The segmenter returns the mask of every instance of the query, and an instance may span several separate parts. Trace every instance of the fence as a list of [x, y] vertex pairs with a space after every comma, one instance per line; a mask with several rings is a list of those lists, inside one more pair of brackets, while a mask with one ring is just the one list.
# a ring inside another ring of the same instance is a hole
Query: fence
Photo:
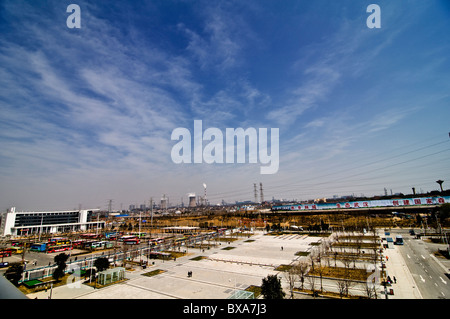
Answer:
[[[139, 256], [149, 256], [151, 253], [157, 251], [154, 249], [146, 247], [128, 251], [129, 252], [118, 252], [114, 254], [109, 254], [97, 255], [74, 261], [68, 262], [64, 273], [70, 273], [77, 269], [83, 270], [93, 268], [94, 261], [99, 258], [103, 257], [108, 258], [109, 262], [112, 263], [119, 262], [123, 260], [128, 258], [132, 259]], [[25, 270], [22, 275], [22, 279], [18, 283], [34, 279], [40, 279], [52, 276], [53, 272], [57, 267], [55, 264], [50, 266], [46, 266]]]

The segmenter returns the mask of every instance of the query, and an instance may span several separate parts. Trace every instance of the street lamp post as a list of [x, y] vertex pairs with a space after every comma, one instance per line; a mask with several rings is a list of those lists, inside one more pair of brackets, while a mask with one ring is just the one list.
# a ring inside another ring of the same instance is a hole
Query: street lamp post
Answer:
[[43, 226], [43, 219], [44, 215], [42, 213], [41, 218], [41, 223], [39, 231], [39, 243], [41, 239], [41, 235]]

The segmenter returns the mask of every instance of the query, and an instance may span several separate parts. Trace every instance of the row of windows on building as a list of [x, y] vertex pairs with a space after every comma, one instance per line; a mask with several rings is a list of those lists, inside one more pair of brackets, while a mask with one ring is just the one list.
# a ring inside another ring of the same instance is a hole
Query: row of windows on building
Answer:
[[[56, 224], [77, 223], [80, 221], [78, 212], [56, 212], [52, 213], [44, 213], [46, 214], [38, 213], [18, 213], [16, 216], [14, 226], [16, 227], [27, 226], [50, 225]], [[88, 212], [87, 221], [91, 221], [92, 212]]]

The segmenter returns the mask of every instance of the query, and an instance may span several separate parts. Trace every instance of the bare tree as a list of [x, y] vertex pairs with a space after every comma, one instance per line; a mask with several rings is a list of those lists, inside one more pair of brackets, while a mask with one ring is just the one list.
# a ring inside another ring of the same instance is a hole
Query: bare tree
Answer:
[[309, 255], [310, 260], [311, 264], [311, 268], [313, 272], [314, 270], [315, 259], [316, 257], [315, 255], [312, 250]]
[[287, 270], [289, 271], [285, 271], [284, 274], [285, 279], [287, 280], [289, 285], [290, 295], [291, 299], [293, 299], [293, 292], [296, 276], [296, 272], [295, 265], [294, 265]]
[[[371, 298], [377, 299], [376, 285], [378, 280], [379, 273], [377, 273], [377, 268], [375, 268], [374, 273], [368, 277], [365, 283], [364, 288], [366, 294], [369, 299], [373, 299]], [[367, 264], [366, 267], [366, 272], [369, 272], [367, 268]]]
[[361, 254], [361, 252], [363, 241], [360, 235], [357, 235], [356, 240], [357, 255], [354, 261], [354, 267], [352, 268], [356, 268], [356, 260]]
[[297, 264], [295, 265], [295, 269], [297, 276], [298, 276], [301, 283], [301, 288], [303, 291], [304, 287], [304, 282], [305, 274], [307, 273], [309, 266], [308, 262], [303, 260], [304, 261], [301, 261]]
[[349, 276], [346, 276], [345, 280], [344, 278], [345, 288], [345, 294], [348, 298], [349, 294], [350, 288], [354, 286], [355, 284], [355, 282], [350, 279]]
[[349, 254], [345, 254], [341, 260], [344, 265], [345, 270], [346, 268], [346, 271], [347, 273], [350, 266], [351, 262], [352, 264], [352, 259]]
[[311, 289], [314, 296], [316, 295], [316, 277], [314, 276], [309, 275], [308, 277], [307, 275], [307, 279], [310, 285], [310, 291]]
[[127, 260], [128, 247], [127, 244], [123, 243], [123, 252], [122, 267], [126, 268]]
[[321, 262], [320, 262], [317, 268], [317, 272], [319, 273], [320, 281], [320, 291], [323, 292], [323, 275], [325, 267], [323, 266], [322, 266]]
[[345, 294], [346, 287], [345, 280], [345, 279], [340, 278], [342, 279], [337, 280], [336, 282], [339, 293], [340, 298], [342, 298]]

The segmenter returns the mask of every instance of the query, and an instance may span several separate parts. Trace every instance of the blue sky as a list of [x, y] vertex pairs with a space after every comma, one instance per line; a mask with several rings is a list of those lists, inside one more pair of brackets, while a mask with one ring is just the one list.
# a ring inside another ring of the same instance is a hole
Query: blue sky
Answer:
[[[20, 210], [91, 208], [106, 208], [108, 199], [113, 199], [113, 209], [160, 199], [164, 193], [174, 203], [187, 202], [187, 192], [202, 194], [205, 182], [210, 203], [253, 199], [253, 184], [263, 182], [265, 198], [306, 199], [350, 194], [372, 196], [388, 191], [410, 193], [412, 187], [425, 192], [439, 188], [435, 180], [444, 179], [444, 189], [450, 182], [450, 60], [450, 5], [444, 1], [254, 1], [2, 1], [0, 5], [0, 203], [2, 211], [13, 205]], [[172, 147], [171, 132], [178, 127], [193, 128], [194, 119], [203, 120], [203, 128], [279, 128], [280, 164], [277, 174], [260, 175], [260, 164], [174, 164], [170, 156]], [[381, 7], [381, 29], [368, 29], [366, 7], [373, 2]], [[66, 8], [73, 2], [81, 8], [81, 29], [68, 29]]]

